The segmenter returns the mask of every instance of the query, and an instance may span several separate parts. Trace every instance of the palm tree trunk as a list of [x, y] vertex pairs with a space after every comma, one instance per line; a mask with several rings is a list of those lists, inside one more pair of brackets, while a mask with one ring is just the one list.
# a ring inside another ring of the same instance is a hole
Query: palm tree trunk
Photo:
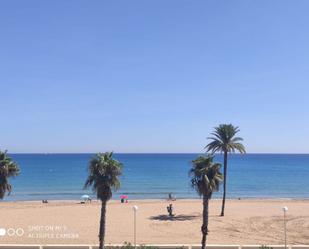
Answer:
[[102, 201], [101, 208], [101, 214], [100, 223], [99, 240], [99, 249], [103, 249], [104, 247], [105, 231], [105, 226], [106, 210], [106, 201]]
[[227, 151], [224, 151], [224, 175], [223, 190], [223, 194], [222, 207], [220, 216], [224, 216], [225, 207], [226, 191], [226, 187], [227, 171]]
[[208, 224], [209, 206], [209, 199], [205, 194], [203, 197], [203, 223], [201, 228], [202, 234], [202, 249], [205, 249], [206, 247], [206, 237], [208, 233]]

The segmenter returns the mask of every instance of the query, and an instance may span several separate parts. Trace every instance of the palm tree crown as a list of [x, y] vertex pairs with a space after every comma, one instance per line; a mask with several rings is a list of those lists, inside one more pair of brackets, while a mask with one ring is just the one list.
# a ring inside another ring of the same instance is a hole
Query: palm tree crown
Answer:
[[211, 199], [212, 193], [219, 190], [219, 185], [223, 178], [221, 171], [220, 173], [221, 164], [213, 162], [213, 156], [209, 155], [207, 156], [200, 156], [196, 159], [192, 161], [192, 167], [189, 172], [191, 178], [191, 182], [192, 186], [197, 192], [201, 196], [205, 196]]
[[10, 177], [14, 177], [20, 174], [20, 170], [16, 162], [15, 162], [7, 155], [7, 151], [2, 152], [1, 150], [0, 152], [0, 199], [3, 199], [5, 195], [6, 192], [8, 192], [8, 196], [11, 193], [12, 187], [9, 182], [8, 179]]
[[217, 127], [215, 127], [215, 131], [210, 134], [214, 136], [212, 137], [207, 138], [213, 140], [213, 141], [208, 144], [205, 148], [207, 149], [207, 152], [215, 153], [216, 152], [233, 152], [238, 151], [241, 153], [245, 153], [245, 148], [241, 142], [244, 140], [240, 137], [235, 137], [235, 135], [239, 132], [239, 128], [234, 126], [231, 124], [222, 124]]
[[84, 188], [88, 188], [88, 187], [92, 186], [93, 191], [97, 193], [97, 198], [103, 201], [108, 201], [112, 196], [112, 190], [117, 190], [120, 186], [120, 182], [118, 178], [122, 173], [122, 164], [118, 161], [112, 158], [113, 154], [112, 152], [108, 152], [104, 153], [99, 153], [90, 161], [88, 169], [89, 173], [88, 177], [84, 186]]

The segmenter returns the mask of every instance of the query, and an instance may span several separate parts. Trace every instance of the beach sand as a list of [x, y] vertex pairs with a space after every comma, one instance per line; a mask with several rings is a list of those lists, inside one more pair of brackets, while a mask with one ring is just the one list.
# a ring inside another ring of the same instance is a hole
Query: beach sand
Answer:
[[[309, 244], [309, 200], [226, 200], [226, 217], [219, 217], [221, 200], [211, 200], [210, 207], [209, 235], [206, 243], [215, 244], [284, 244], [283, 221], [282, 206], [288, 206], [287, 225], [288, 244]], [[0, 244], [9, 243], [44, 244], [97, 244], [100, 210], [100, 203], [96, 201], [89, 204], [80, 204], [76, 201], [52, 201], [47, 204], [43, 204], [39, 202], [0, 202], [0, 228], [5, 228], [7, 232], [6, 236], [0, 236]], [[137, 243], [142, 244], [163, 244], [167, 243], [182, 244], [200, 243], [201, 235], [200, 231], [202, 206], [201, 200], [179, 200], [172, 202], [176, 215], [173, 220], [168, 219], [166, 207], [170, 202], [162, 200], [138, 200], [123, 204], [115, 201], [109, 201], [107, 208], [106, 243], [114, 243], [133, 242], [133, 204], [139, 207], [137, 214]]]

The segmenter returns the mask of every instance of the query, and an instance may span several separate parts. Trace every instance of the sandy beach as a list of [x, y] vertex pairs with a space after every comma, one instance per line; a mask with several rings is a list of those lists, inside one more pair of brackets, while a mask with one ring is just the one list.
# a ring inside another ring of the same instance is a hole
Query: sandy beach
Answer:
[[[210, 206], [210, 218], [208, 243], [215, 244], [283, 244], [283, 216], [282, 207], [286, 205], [289, 209], [287, 219], [288, 244], [309, 244], [309, 200], [227, 200], [226, 217], [219, 217], [221, 200], [212, 200]], [[0, 236], [0, 243], [55, 244], [96, 244], [99, 224], [100, 203], [95, 201], [90, 204], [80, 204], [76, 201], [53, 201], [46, 204], [38, 202], [0, 202], [0, 228], [5, 228], [8, 233], [4, 236]], [[170, 202], [162, 200], [143, 200], [141, 201], [131, 201], [125, 204], [114, 201], [109, 202], [107, 209], [107, 219], [106, 242], [111, 243], [133, 242], [133, 205], [137, 205], [139, 209], [137, 215], [137, 242], [144, 244], [157, 244], [174, 243], [181, 244], [200, 243], [200, 233], [202, 205], [200, 200], [178, 200], [173, 202], [174, 209], [176, 214], [175, 218], [171, 220], [167, 217], [166, 207]]]

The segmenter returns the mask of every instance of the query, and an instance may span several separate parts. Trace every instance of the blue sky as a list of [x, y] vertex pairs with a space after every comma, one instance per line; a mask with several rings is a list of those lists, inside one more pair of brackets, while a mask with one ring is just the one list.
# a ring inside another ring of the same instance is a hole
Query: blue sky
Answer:
[[309, 0], [292, 0], [242, 0], [183, 1], [179, 0], [85, 1], [74, 0], [32, 1], [11, 0], [0, 2], [0, 81], [1, 103], [0, 148], [15, 152], [95, 152], [109, 150], [117, 152], [202, 152], [207, 142], [206, 138], [215, 126], [221, 123], [232, 123], [239, 126], [248, 152], [309, 153], [309, 44]]

